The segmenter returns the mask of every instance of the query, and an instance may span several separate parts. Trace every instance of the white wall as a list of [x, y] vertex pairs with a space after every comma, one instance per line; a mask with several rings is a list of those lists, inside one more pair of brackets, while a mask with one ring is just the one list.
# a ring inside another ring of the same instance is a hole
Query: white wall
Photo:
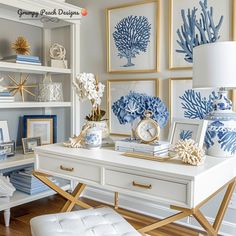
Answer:
[[[81, 28], [81, 71], [86, 72], [91, 72], [99, 75], [100, 79], [103, 81], [110, 79], [141, 78], [160, 78], [162, 83], [161, 84], [161, 97], [167, 105], [168, 103], [168, 84], [167, 79], [171, 77], [189, 77], [192, 75], [191, 71], [172, 71], [168, 70], [168, 27], [169, 23], [168, 14], [168, 0], [162, 1], [161, 8], [161, 46], [161, 50], [160, 73], [132, 74], [110, 74], [106, 72], [106, 32], [105, 9], [111, 7], [119, 5], [125, 3], [136, 2], [136, 0], [97, 0], [99, 1], [89, 0], [84, 1], [82, 0], [69, 0], [70, 3], [86, 8], [88, 11], [88, 15], [82, 19]], [[89, 111], [87, 104], [82, 104], [81, 111], [82, 111], [81, 118], [81, 123], [85, 116]], [[103, 104], [106, 104], [104, 98]]]
[[[161, 0], [161, 50], [160, 73], [134, 74], [110, 74], [106, 72], [106, 44], [105, 9], [125, 3], [137, 2], [137, 0], [69, 0], [68, 2], [87, 9], [88, 11], [88, 15], [82, 19], [81, 28], [81, 71], [94, 73], [99, 75], [100, 78], [103, 82], [109, 79], [141, 78], [160, 78], [161, 82], [161, 97], [166, 104], [168, 104], [168, 78], [175, 77], [192, 77], [192, 71], [172, 71], [168, 70], [168, 60], [169, 50], [168, 46], [169, 22], [169, 0]], [[231, 234], [232, 235], [236, 235], [236, 211], [230, 209], [227, 213], [224, 224], [223, 231]], [[221, 198], [218, 197], [205, 207], [204, 211], [209, 218], [213, 219]], [[110, 199], [104, 196], [93, 190], [87, 192], [88, 196], [95, 196], [95, 198], [102, 200]], [[154, 214], [147, 206], [145, 202], [142, 203], [138, 202], [136, 206], [139, 207], [140, 211]], [[87, 103], [81, 105], [81, 121], [90, 111]], [[124, 205], [131, 204], [135, 205], [135, 201], [130, 202], [128, 201], [124, 201]], [[166, 215], [160, 213], [161, 211], [155, 215], [162, 216]], [[166, 129], [165, 138], [168, 131]], [[225, 1], [221, 1], [223, 5]]]

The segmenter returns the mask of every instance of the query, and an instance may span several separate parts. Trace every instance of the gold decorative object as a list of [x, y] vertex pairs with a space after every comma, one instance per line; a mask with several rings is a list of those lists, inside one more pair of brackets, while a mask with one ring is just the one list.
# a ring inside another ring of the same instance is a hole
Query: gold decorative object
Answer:
[[168, 155], [164, 156], [157, 156], [140, 153], [130, 152], [125, 152], [122, 156], [135, 158], [139, 159], [143, 159], [152, 161], [163, 162], [168, 161], [176, 157], [175, 153], [173, 156], [170, 152]]
[[8, 76], [8, 77], [13, 84], [13, 85], [8, 86], [6, 87], [13, 96], [17, 94], [17, 93], [21, 93], [20, 94], [22, 98], [23, 103], [25, 100], [24, 94], [25, 92], [34, 97], [36, 96], [36, 95], [28, 90], [30, 88], [36, 88], [37, 86], [36, 84], [28, 85], [26, 85], [27, 82], [29, 78], [29, 75], [28, 75], [23, 79], [22, 73], [20, 73], [20, 82], [17, 82], [16, 79], [9, 75]]
[[27, 55], [31, 54], [30, 53], [30, 46], [28, 41], [25, 37], [21, 36], [19, 36], [13, 44], [12, 42], [12, 49], [15, 50], [16, 54]]
[[65, 147], [74, 148], [82, 148], [84, 145], [84, 139], [86, 132], [90, 127], [91, 129], [90, 125], [85, 125], [82, 129], [81, 133], [78, 136], [74, 135], [73, 137], [69, 138], [69, 142], [67, 142], [63, 143]]
[[142, 143], [149, 144], [159, 140], [160, 134], [160, 127], [158, 123], [154, 120], [151, 118], [153, 114], [153, 112], [151, 111], [145, 111], [144, 115], [144, 119], [140, 121], [136, 129], [136, 135], [141, 139]]
[[203, 149], [198, 147], [195, 142], [194, 140], [191, 139], [187, 140], [179, 140], [175, 146], [174, 150], [180, 159], [185, 163], [192, 165], [198, 165], [202, 163], [205, 156], [205, 153]]

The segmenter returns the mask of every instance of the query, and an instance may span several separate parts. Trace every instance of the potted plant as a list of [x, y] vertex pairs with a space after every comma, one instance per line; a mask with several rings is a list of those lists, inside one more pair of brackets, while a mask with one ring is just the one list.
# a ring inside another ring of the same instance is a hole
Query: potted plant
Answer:
[[106, 139], [109, 135], [109, 131], [106, 119], [104, 119], [105, 113], [105, 111], [101, 109], [101, 104], [102, 98], [104, 93], [105, 85], [98, 81], [94, 74], [90, 73], [80, 73], [73, 82], [74, 87], [77, 94], [81, 101], [88, 100], [91, 102], [92, 108], [91, 113], [84, 118], [87, 120], [87, 124], [88, 124], [92, 127], [96, 127], [102, 130], [102, 137]]

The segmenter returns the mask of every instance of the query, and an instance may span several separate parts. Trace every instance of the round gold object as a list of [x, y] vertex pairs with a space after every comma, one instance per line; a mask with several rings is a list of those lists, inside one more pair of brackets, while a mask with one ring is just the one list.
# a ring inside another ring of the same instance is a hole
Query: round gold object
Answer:
[[139, 122], [139, 123], [136, 129], [136, 133], [137, 137], [141, 139], [142, 142], [147, 144], [149, 143], [153, 143], [154, 141], [158, 141], [160, 136], [160, 127], [158, 123], [154, 120], [151, 117], [153, 113], [150, 111], [146, 111], [145, 114], [145, 118]]

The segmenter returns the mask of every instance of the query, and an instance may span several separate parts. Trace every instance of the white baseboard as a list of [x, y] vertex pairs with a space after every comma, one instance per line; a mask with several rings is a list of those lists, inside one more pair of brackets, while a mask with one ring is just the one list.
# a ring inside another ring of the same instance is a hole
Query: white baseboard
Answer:
[[[134, 211], [139, 213], [158, 218], [164, 218], [176, 212], [167, 206], [154, 204], [153, 202], [147, 201], [146, 202], [142, 199], [129, 197], [129, 196], [119, 194], [119, 206], [128, 210]], [[96, 188], [87, 187], [82, 196], [90, 199], [98, 201], [103, 203], [112, 204], [114, 203], [114, 193]], [[236, 224], [227, 221], [223, 221], [221, 229], [220, 234], [224, 236], [236, 236]], [[192, 217], [188, 217], [184, 219], [177, 222], [180, 224], [197, 229], [202, 230], [202, 229]], [[214, 218], [207, 217], [208, 221], [212, 223], [214, 222]]]

